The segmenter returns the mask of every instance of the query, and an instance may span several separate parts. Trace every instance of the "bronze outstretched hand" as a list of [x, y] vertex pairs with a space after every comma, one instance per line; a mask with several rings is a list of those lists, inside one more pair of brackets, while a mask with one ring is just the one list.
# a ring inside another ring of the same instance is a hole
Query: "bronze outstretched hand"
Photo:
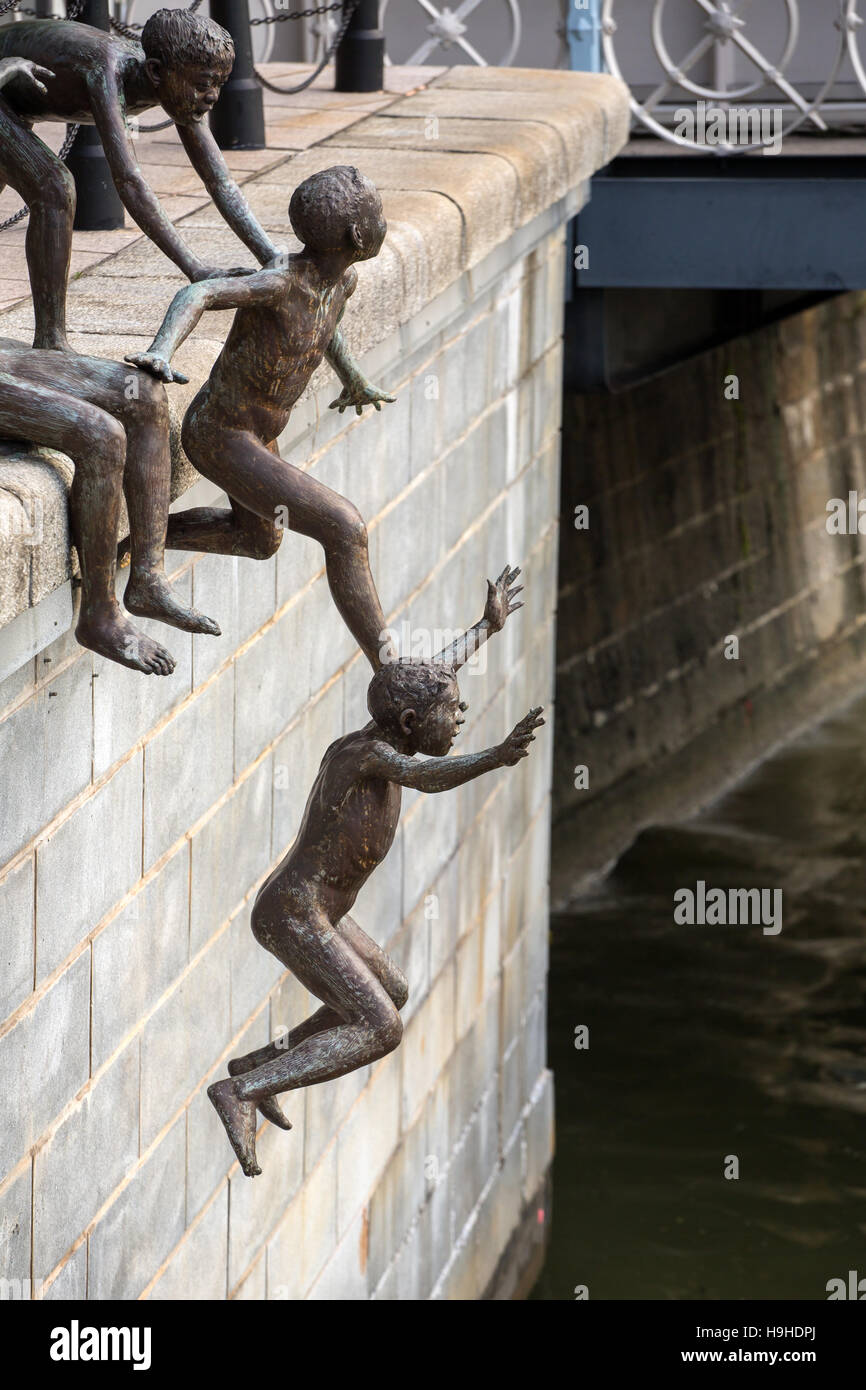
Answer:
[[395, 403], [396, 397], [377, 388], [363, 378], [361, 378], [344, 387], [339, 397], [330, 403], [329, 408], [338, 410], [341, 415], [346, 409], [354, 406], [357, 415], [362, 415], [364, 405], [372, 404], [377, 411], [381, 411], [381, 403]]
[[43, 97], [48, 95], [45, 82], [55, 78], [54, 72], [30, 59], [12, 56], [0, 59], [0, 88], [4, 87], [16, 79], [20, 79], [24, 89], [30, 88]]

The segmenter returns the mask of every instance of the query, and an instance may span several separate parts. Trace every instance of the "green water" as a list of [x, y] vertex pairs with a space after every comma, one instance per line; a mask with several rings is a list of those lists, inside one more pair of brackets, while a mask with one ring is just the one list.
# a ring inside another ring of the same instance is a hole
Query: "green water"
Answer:
[[[557, 1135], [550, 1251], [533, 1299], [573, 1299], [576, 1285], [587, 1285], [590, 1299], [827, 1299], [826, 1282], [855, 1269], [866, 1278], [866, 700], [861, 700], [776, 754], [712, 810], [685, 824], [649, 828], [625, 854], [602, 887], [553, 918], [550, 971], [549, 1060], [556, 1077]], [[713, 887], [782, 888], [783, 926], [778, 936], [765, 935], [760, 926], [679, 926], [673, 922], [673, 893], [702, 879]], [[577, 1025], [589, 1026], [589, 1050], [573, 1047]], [[723, 1177], [727, 1155], [739, 1158], [739, 1180]]]

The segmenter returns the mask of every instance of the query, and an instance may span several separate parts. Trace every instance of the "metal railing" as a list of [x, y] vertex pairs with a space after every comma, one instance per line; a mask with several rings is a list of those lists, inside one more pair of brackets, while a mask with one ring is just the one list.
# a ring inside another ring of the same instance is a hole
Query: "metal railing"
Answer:
[[[817, 81], [796, 80], [789, 75], [796, 54], [802, 59], [801, 41], [805, 8], [798, 0], [774, 0], [779, 15], [769, 34], [767, 1], [757, 6], [754, 0], [692, 0], [700, 30], [686, 52], [676, 46], [668, 0], [650, 0], [638, 10], [619, 0], [603, 0], [600, 6], [600, 41], [605, 69], [629, 83], [629, 71], [620, 64], [620, 47], [639, 25], [647, 27], [660, 79], [644, 98], [633, 94], [631, 104], [635, 125], [675, 145], [691, 149], [706, 143], [704, 131], [685, 129], [677, 114], [689, 104], [724, 112], [749, 104], [754, 108], [779, 112], [779, 140], [796, 132], [828, 134], [829, 130], [866, 128], [866, 71], [860, 50], [859, 35], [866, 13], [863, 0], [826, 0], [808, 6], [809, 37], [832, 38], [832, 58]], [[766, 146], [766, 140], [733, 140], [721, 136], [712, 142], [722, 154], [744, 153]], [[837, 86], [843, 69], [854, 96], [841, 95]]]

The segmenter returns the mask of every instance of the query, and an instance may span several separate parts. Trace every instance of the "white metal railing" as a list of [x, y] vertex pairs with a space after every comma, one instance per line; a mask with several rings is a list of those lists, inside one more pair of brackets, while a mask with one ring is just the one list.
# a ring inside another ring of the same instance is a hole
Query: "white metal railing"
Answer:
[[[401, 54], [399, 61], [408, 65], [435, 63], [447, 65], [452, 55], [480, 66], [510, 66], [514, 61], [522, 38], [522, 20], [520, 0], [464, 0], [452, 8], [448, 5], [427, 0], [415, 0], [419, 10], [420, 30], [417, 45], [405, 56]], [[389, 0], [381, 0], [380, 22], [388, 39], [388, 18]], [[503, 45], [499, 30], [504, 19], [507, 26], [507, 36]], [[490, 53], [485, 57], [482, 46]], [[496, 45], [491, 51], [489, 43]]]
[[[818, 14], [813, 3], [808, 13], [812, 34], [819, 23], [834, 32], [831, 69], [810, 90], [787, 76], [801, 37], [801, 10], [799, 0], [777, 0], [780, 22], [774, 33], [780, 51], [774, 56], [755, 37], [751, 21], [756, 15], [755, 0], [694, 0], [703, 33], [683, 57], [674, 57], [675, 36], [670, 36], [670, 7], [666, 0], [647, 0], [638, 13], [631, 4], [621, 26], [617, 19], [624, 7], [615, 0], [603, 0], [601, 15], [602, 44], [605, 68], [628, 82], [628, 73], [621, 70], [617, 46], [627, 35], [626, 25], [649, 22], [652, 47], [660, 69], [660, 81], [642, 100], [633, 95], [631, 104], [635, 122], [668, 142], [691, 149], [706, 143], [706, 109], [728, 114], [752, 102], [756, 111], [773, 109], [778, 116], [778, 141], [796, 131], [824, 133], [840, 125], [866, 127], [866, 73], [858, 44], [866, 10], [863, 0], [822, 0]], [[767, 138], [731, 140], [731, 129], [711, 142], [720, 153], [741, 153], [767, 146]], [[844, 66], [854, 80], [856, 99], [840, 100], [835, 89]], [[677, 110], [689, 103], [703, 108], [701, 123], [676, 122]], [[711, 61], [711, 80], [700, 81], [693, 75], [697, 65]], [[748, 79], [736, 83], [735, 59], [748, 69]], [[759, 14], [766, 31], [767, 8], [765, 1]], [[749, 128], [739, 120], [735, 127], [738, 135]]]
[[[505, 65], [526, 60], [526, 46], [520, 51], [522, 34], [553, 26], [560, 36], [564, 61], [589, 69], [604, 67], [631, 86], [634, 127], [691, 150], [711, 142], [719, 153], [742, 153], [771, 145], [777, 150], [789, 134], [852, 128], [857, 133], [866, 131], [866, 47], [861, 54], [861, 30], [866, 20], [866, 0], [466, 0], [448, 5], [439, 0], [381, 0], [382, 23], [395, 60], [412, 64], [462, 62]], [[720, 138], [707, 139], [706, 109], [729, 116], [729, 127]], [[703, 117], [690, 125], [677, 117], [689, 109]], [[772, 117], [773, 140], [767, 140], [768, 117]], [[744, 116], [765, 118], [748, 125]]]

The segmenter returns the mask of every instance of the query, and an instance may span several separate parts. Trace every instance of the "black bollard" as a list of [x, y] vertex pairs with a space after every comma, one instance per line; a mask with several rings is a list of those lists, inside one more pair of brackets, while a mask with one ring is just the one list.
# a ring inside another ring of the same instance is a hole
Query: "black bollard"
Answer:
[[262, 90], [254, 73], [248, 0], [210, 0], [210, 17], [230, 33], [235, 46], [235, 60], [231, 74], [209, 118], [212, 132], [220, 149], [264, 149], [266, 145]]
[[[108, 230], [120, 228], [124, 225], [124, 208], [113, 182], [100, 137], [93, 126], [82, 125], [66, 162], [74, 178], [76, 189], [76, 208], [73, 227], [78, 230]], [[78, 22], [109, 31], [109, 0], [84, 0], [82, 11], [77, 17]]]
[[384, 34], [379, 25], [379, 0], [360, 0], [336, 54], [335, 91], [358, 92], [381, 91], [384, 86]]

